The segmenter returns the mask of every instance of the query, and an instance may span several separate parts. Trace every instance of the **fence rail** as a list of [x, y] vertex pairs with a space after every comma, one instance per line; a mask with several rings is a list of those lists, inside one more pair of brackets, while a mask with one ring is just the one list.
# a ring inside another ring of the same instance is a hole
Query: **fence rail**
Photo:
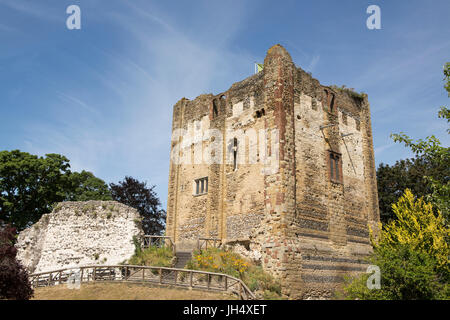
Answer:
[[142, 244], [143, 248], [146, 248], [150, 246], [165, 247], [169, 247], [175, 255], [176, 250], [176, 247], [174, 242], [173, 242], [171, 237], [167, 236], [143, 235]]
[[239, 279], [225, 274], [183, 269], [161, 267], [126, 265], [96, 265], [94, 266], [83, 266], [38, 273], [33, 274], [29, 276], [31, 283], [34, 288], [64, 284], [99, 282], [126, 282], [145, 283], [161, 285], [167, 285], [190, 288], [200, 289], [210, 291], [236, 293], [241, 300], [254, 300], [256, 298], [249, 288]]
[[197, 249], [199, 250], [208, 249], [208, 247], [210, 247], [219, 248], [221, 245], [221, 239], [217, 238], [200, 238], [200, 236], [197, 240]]

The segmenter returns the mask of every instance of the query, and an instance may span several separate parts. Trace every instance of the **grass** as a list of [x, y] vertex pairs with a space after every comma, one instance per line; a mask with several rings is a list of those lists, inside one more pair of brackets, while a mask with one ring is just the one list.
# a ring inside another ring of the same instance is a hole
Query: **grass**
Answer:
[[281, 284], [269, 274], [263, 271], [262, 267], [254, 264], [248, 260], [241, 257], [239, 254], [215, 248], [211, 248], [198, 252], [194, 252], [192, 259], [188, 262], [186, 268], [196, 270], [222, 273], [227, 274], [240, 279], [254, 292], [256, 292], [265, 299], [281, 299]]
[[163, 267], [171, 267], [174, 256], [172, 250], [166, 247], [161, 247], [151, 246], [142, 250], [135, 240], [135, 252], [133, 256], [128, 260], [128, 264], [135, 265], [141, 265]]
[[330, 87], [335, 90], [337, 91], [346, 92], [353, 98], [363, 100], [366, 95], [366, 94], [362, 92], [360, 93], [356, 92], [353, 88], [346, 88], [345, 85], [344, 85], [340, 87], [335, 85], [331, 85]]
[[119, 283], [95, 283], [93, 284], [82, 284], [80, 289], [69, 289], [64, 285], [50, 287], [36, 288], [34, 294], [33, 300], [229, 300], [236, 299], [236, 297], [226, 294], [183, 289], [152, 287], [137, 284]]

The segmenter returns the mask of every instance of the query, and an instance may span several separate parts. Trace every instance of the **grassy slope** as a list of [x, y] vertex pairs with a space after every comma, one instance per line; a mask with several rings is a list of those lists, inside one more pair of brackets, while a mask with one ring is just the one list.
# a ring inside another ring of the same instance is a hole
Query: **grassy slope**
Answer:
[[236, 299], [236, 297], [220, 293], [214, 293], [194, 290], [152, 287], [137, 284], [119, 283], [97, 283], [93, 284], [83, 284], [79, 290], [75, 289], [69, 289], [64, 285], [56, 286], [52, 287], [36, 288], [34, 295], [33, 300], [229, 300]]

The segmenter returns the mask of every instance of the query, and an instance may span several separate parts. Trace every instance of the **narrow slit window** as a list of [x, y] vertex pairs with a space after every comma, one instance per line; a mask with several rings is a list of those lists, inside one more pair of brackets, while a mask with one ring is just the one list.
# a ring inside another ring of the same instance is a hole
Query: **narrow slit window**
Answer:
[[238, 143], [237, 138], [234, 138], [233, 143], [233, 170], [237, 170], [237, 151]]
[[339, 157], [337, 156], [336, 155], [334, 160], [335, 164], [335, 171], [336, 181], [340, 181], [339, 174]]
[[329, 158], [330, 164], [330, 175], [332, 180], [333, 180], [334, 174], [334, 161], [333, 156], [331, 153]]
[[342, 183], [342, 177], [343, 179], [341, 172], [342, 164], [341, 155], [337, 153], [330, 151], [329, 152], [329, 172], [330, 180], [333, 182], [338, 183]]
[[217, 101], [215, 98], [213, 101], [213, 118], [216, 118], [217, 117], [219, 112], [218, 107]]

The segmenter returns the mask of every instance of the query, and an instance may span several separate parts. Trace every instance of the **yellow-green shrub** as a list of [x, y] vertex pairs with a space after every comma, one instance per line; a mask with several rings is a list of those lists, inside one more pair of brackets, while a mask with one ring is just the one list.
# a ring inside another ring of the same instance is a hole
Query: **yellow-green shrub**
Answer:
[[410, 190], [407, 189], [404, 194], [393, 207], [396, 218], [388, 224], [383, 227], [379, 239], [372, 239], [373, 253], [368, 259], [369, 263], [380, 268], [381, 288], [370, 290], [367, 286], [366, 281], [370, 275], [365, 274], [349, 280], [343, 290], [341, 298], [354, 299], [379, 299], [400, 300], [423, 299], [450, 299], [450, 276], [448, 260], [450, 253], [448, 241], [449, 237], [449, 231], [441, 214], [434, 214], [432, 206], [421, 198], [416, 200]]
[[188, 269], [207, 271], [227, 274], [240, 279], [253, 291], [263, 291], [265, 299], [278, 299], [281, 295], [281, 286], [271, 275], [263, 271], [261, 267], [254, 264], [236, 253], [216, 248], [211, 248], [201, 251], [195, 251], [192, 258], [187, 264]]

